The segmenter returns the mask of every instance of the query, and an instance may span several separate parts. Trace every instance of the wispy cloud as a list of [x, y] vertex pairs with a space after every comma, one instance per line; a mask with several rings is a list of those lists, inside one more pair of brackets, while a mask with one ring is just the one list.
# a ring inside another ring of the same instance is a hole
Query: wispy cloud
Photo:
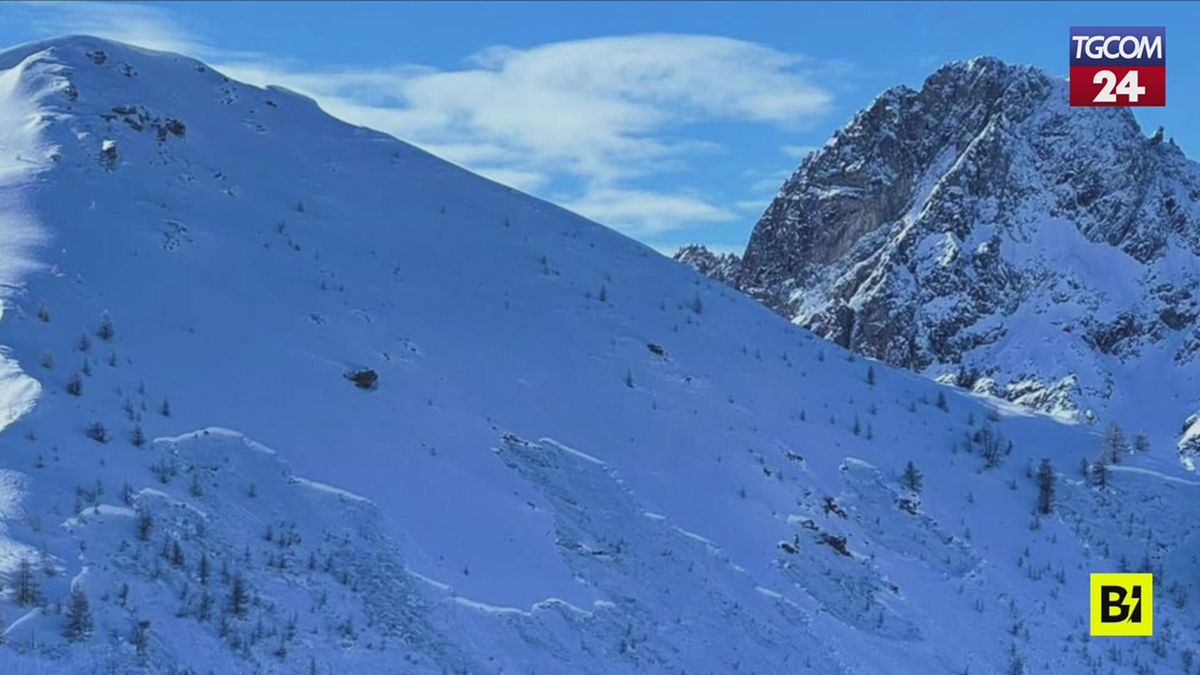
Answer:
[[475, 164], [472, 169], [477, 173], [497, 182], [528, 193], [537, 193], [550, 183], [551, 177], [544, 173], [501, 166], [490, 166], [486, 164]]
[[733, 206], [740, 211], [751, 214], [760, 214], [765, 211], [771, 200], [769, 199], [750, 199], [736, 201]]
[[757, 169], [749, 169], [743, 172], [743, 176], [749, 181], [748, 191], [753, 195], [774, 195], [791, 175], [794, 169], [790, 167], [782, 167], [763, 170]]
[[582, 198], [565, 202], [563, 206], [595, 220], [621, 229], [634, 236], [650, 237], [697, 225], [728, 222], [738, 219], [736, 214], [724, 208], [712, 204], [699, 197], [690, 195], [614, 188], [592, 188]]
[[703, 151], [710, 143], [677, 134], [693, 122], [740, 121], [791, 127], [807, 122], [830, 107], [830, 95], [806, 77], [803, 59], [743, 41], [707, 36], [658, 34], [600, 38], [548, 44], [524, 50], [494, 47], [473, 56], [464, 69], [442, 70], [403, 66], [385, 70], [333, 69], [318, 71], [279, 61], [227, 59], [214, 64], [236, 78], [259, 84], [280, 84], [314, 97], [334, 114], [387, 131], [443, 153], [447, 158], [470, 166], [479, 161], [505, 161], [526, 172], [566, 174], [598, 187], [668, 169], [675, 160]]
[[35, 31], [45, 35], [72, 34], [88, 34], [129, 43], [151, 49], [178, 52], [200, 57], [212, 52], [206, 43], [176, 20], [166, 9], [154, 6], [119, 2], [94, 3], [63, 1], [29, 1], [10, 6], [11, 11], [20, 12], [24, 21]]
[[23, 8], [43, 32], [84, 32], [158, 49], [185, 52], [205, 60], [233, 78], [259, 85], [278, 84], [312, 97], [328, 112], [351, 122], [388, 132], [501, 182], [535, 193], [567, 194], [566, 206], [637, 236], [659, 234], [697, 223], [734, 221], [734, 212], [683, 190], [658, 191], [648, 186], [714, 149], [713, 142], [688, 136], [689, 125], [717, 122], [753, 123], [787, 129], [804, 126], [832, 107], [832, 93], [816, 83], [821, 64], [755, 43], [710, 35], [646, 34], [555, 42], [523, 49], [495, 45], [478, 52], [457, 68], [432, 68], [406, 63], [377, 68], [323, 67], [252, 53], [233, 53], [216, 47], [178, 22], [167, 7], [120, 3], [34, 3]]
[[812, 152], [818, 149], [818, 146], [808, 145], [785, 145], [781, 147], [782, 152], [789, 157], [796, 159], [802, 159]]

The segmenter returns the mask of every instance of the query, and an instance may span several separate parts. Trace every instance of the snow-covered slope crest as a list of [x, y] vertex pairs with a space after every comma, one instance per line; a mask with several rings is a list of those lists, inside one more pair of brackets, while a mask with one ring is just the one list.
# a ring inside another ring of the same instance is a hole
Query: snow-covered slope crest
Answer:
[[[1084, 428], [1023, 415], [852, 354], [780, 319], [757, 303], [594, 223], [463, 171], [385, 135], [340, 123], [300, 96], [234, 83], [198, 61], [75, 36], [0, 53], [6, 132], [18, 139], [1, 147], [0, 222], [8, 268], [0, 337], [13, 377], [0, 381], [0, 401], [23, 401], [0, 434], [0, 614], [5, 620], [0, 672], [481, 672], [986, 672], [1016, 668], [1067, 673], [1145, 663], [1164, 673], [1179, 670], [1196, 632], [1187, 601], [1200, 591], [1190, 566], [1200, 547], [1189, 513], [1197, 487], [1173, 465], [1131, 453], [1100, 489], [1073, 468], [1101, 453], [1101, 440]], [[1085, 639], [1088, 572], [1124, 567], [1155, 570], [1170, 600], [1156, 604], [1157, 638], [1099, 645]], [[1032, 466], [1046, 455], [1059, 470], [1053, 513], [1036, 515]], [[909, 459], [923, 472], [923, 490], [897, 481]]]
[[917, 90], [899, 87], [886, 91], [806, 159], [785, 184], [757, 224], [742, 259], [727, 261], [722, 270], [736, 269], [736, 285], [798, 323], [851, 349], [962, 387], [1070, 418], [1117, 420], [1149, 436], [1162, 451], [1171, 453], [1180, 423], [1200, 405], [1196, 397], [1200, 349], [1200, 171], [1162, 131], [1145, 136], [1128, 109], [1068, 107], [1067, 82], [1030, 67], [978, 58], [941, 67]]

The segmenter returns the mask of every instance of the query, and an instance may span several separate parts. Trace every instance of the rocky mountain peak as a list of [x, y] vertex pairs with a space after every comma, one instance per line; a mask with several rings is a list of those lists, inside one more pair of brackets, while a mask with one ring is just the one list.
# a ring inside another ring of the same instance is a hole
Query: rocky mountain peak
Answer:
[[[1128, 108], [1068, 108], [1066, 81], [1031, 67], [981, 57], [944, 65], [927, 78], [919, 90], [896, 86], [877, 97], [799, 166], [757, 223], [738, 267], [737, 286], [787, 317], [840, 344], [885, 361], [1041, 410], [1084, 419], [1134, 408], [1124, 381], [1141, 381], [1134, 372], [1152, 358], [1189, 371], [1200, 348], [1195, 296], [1200, 292], [1195, 256], [1200, 253], [1200, 173], [1161, 129], [1147, 137]], [[1197, 401], [1179, 402], [1161, 428], [1173, 432]]]

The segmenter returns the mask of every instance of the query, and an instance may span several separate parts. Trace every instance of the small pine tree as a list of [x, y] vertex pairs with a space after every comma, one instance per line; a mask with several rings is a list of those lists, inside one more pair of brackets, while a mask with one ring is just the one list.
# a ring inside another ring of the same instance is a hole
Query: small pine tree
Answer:
[[72, 588], [66, 616], [66, 622], [63, 633], [66, 638], [73, 641], [85, 640], [91, 634], [93, 627], [93, 619], [88, 598], [81, 584], [75, 584]]
[[1110, 470], [1105, 461], [1102, 459], [1092, 464], [1092, 483], [1101, 490], [1107, 489], [1110, 481]]
[[989, 469], [999, 467], [1006, 456], [1012, 453], [1012, 443], [1004, 438], [1002, 434], [995, 430], [990, 426], [984, 425], [969, 438], [968, 445], [969, 450], [971, 442], [979, 445], [981, 454], [985, 462], [985, 468]]
[[597, 295], [597, 299], [602, 303], [608, 303], [608, 293], [606, 285], [601, 285]]
[[1043, 458], [1040, 463], [1036, 476], [1038, 488], [1037, 508], [1040, 513], [1045, 514], [1049, 514], [1052, 512], [1055, 495], [1055, 473], [1052, 465], [1049, 459]]
[[206, 589], [202, 594], [197, 612], [197, 618], [200, 622], [204, 622], [211, 618], [212, 612], [213, 600], [211, 595]]
[[248, 602], [248, 593], [245, 582], [242, 576], [239, 574], [234, 576], [228, 600], [228, 609], [230, 614], [236, 617], [240, 617], [244, 616], [247, 610]]
[[149, 642], [149, 635], [151, 622], [148, 620], [135, 620], [133, 634], [131, 638], [131, 642], [134, 646], [136, 655], [140, 658], [146, 658]]
[[1137, 434], [1134, 439], [1134, 449], [1139, 453], [1148, 451], [1150, 448], [1150, 443], [1147, 437], [1143, 434]]
[[32, 564], [28, 558], [22, 557], [18, 563], [14, 584], [15, 588], [15, 596], [14, 600], [18, 606], [29, 606], [37, 603], [40, 597], [40, 592], [34, 574]]
[[909, 460], [901, 477], [901, 485], [906, 489], [914, 493], [919, 494], [923, 487], [923, 475], [915, 466], [913, 462]]
[[77, 397], [82, 395], [83, 389], [82, 379], [78, 373], [73, 373], [68, 380], [65, 388], [68, 394]]
[[107, 443], [109, 439], [109, 435], [107, 430], [101, 422], [95, 422], [87, 427], [86, 432], [87, 437], [99, 443]]
[[115, 333], [113, 322], [111, 317], [107, 311], [102, 314], [100, 323], [96, 333], [99, 338], [106, 342], [111, 341]]
[[171, 412], [171, 408], [168, 400], [164, 398], [159, 410], [160, 414], [165, 417], [170, 417], [172, 413]]
[[51, 317], [48, 309], [45, 304], [41, 304], [38, 309], [36, 313], [37, 318], [43, 322], [50, 322]]
[[153, 528], [153, 518], [147, 509], [139, 509], [137, 516], [137, 538], [141, 541], [148, 541]]
[[1106, 460], [1114, 464], [1119, 464], [1125, 454], [1130, 450], [1123, 430], [1117, 423], [1113, 422], [1109, 426], [1105, 436], [1102, 453], [1106, 455]]
[[944, 392], [939, 391], [936, 400], [936, 406], [940, 409], [944, 411], [948, 410], [948, 403]]
[[634, 382], [633, 377], [631, 371], [627, 370], [627, 372], [623, 379], [624, 382], [627, 387], [632, 388], [634, 387]]
[[866, 377], [866, 381], [868, 385], [873, 386], [876, 384], [876, 377], [875, 372], [873, 366], [869, 366], [867, 372]]
[[87, 334], [83, 332], [80, 336], [77, 342], [77, 346], [78, 350], [82, 352], [86, 352], [90, 349], [91, 345], [91, 341]]
[[130, 434], [130, 441], [133, 446], [138, 447], [143, 447], [146, 441], [145, 435], [140, 425], [135, 425]]
[[698, 292], [694, 297], [694, 298], [691, 304], [691, 309], [695, 314], [699, 315], [703, 313], [704, 304]]
[[206, 553], [202, 553], [199, 563], [198, 570], [198, 577], [201, 584], [207, 586], [211, 575], [210, 563]]

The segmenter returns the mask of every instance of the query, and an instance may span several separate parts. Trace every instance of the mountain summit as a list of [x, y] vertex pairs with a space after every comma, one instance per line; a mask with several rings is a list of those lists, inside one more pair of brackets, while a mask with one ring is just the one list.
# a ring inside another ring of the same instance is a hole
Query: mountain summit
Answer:
[[[1157, 444], [1171, 444], [1182, 423], [1200, 402], [1178, 392], [1194, 391], [1200, 358], [1200, 171], [1161, 130], [1147, 137], [1128, 109], [1068, 107], [1068, 83], [1031, 67], [978, 58], [941, 67], [917, 91], [903, 86], [887, 90], [802, 162], [761, 217], [740, 260], [721, 263], [721, 276], [795, 322], [850, 349], [970, 390], [1067, 417], [1116, 419], [1151, 435]], [[694, 249], [677, 257], [687, 262], [702, 258]]]

